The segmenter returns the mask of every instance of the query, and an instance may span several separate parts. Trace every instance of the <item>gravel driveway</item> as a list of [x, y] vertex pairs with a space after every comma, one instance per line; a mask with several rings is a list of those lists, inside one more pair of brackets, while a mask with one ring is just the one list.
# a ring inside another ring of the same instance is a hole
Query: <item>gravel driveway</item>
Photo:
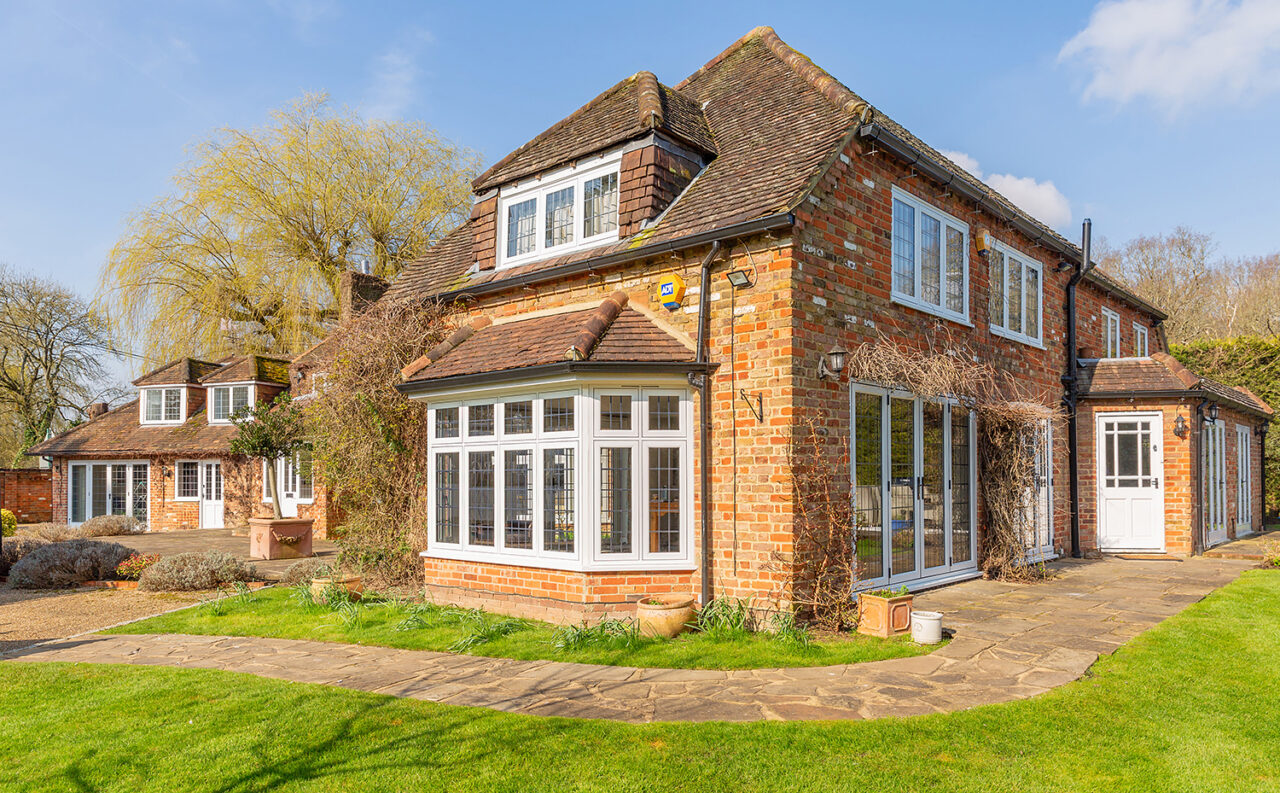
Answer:
[[0, 654], [47, 640], [63, 638], [108, 627], [123, 622], [162, 613], [199, 600], [200, 593], [141, 593], [136, 591], [81, 589], [54, 591], [14, 590], [0, 587]]

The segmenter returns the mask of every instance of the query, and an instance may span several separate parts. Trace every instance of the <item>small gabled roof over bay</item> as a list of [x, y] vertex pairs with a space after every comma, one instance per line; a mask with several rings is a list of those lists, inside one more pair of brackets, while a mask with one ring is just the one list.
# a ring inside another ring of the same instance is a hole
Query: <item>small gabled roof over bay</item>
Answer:
[[1082, 363], [1080, 371], [1080, 393], [1082, 397], [1092, 399], [1117, 398], [1129, 396], [1168, 396], [1195, 395], [1264, 417], [1273, 416], [1274, 410], [1247, 388], [1229, 386], [1217, 381], [1197, 375], [1167, 353], [1157, 352], [1146, 358], [1106, 358]]
[[289, 386], [289, 368], [290, 362], [286, 359], [282, 359], [256, 355], [246, 355], [230, 359], [216, 371], [202, 378], [201, 383], [205, 385], [224, 383], [254, 382]]

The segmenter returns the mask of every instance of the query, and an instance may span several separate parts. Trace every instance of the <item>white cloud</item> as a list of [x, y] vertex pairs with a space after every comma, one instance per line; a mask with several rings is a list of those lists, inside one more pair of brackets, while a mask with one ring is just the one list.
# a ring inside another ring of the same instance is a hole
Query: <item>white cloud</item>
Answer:
[[1069, 199], [1050, 181], [1038, 181], [1031, 177], [1020, 177], [1010, 174], [996, 174], [984, 175], [976, 158], [963, 152], [946, 150], [941, 150], [942, 154], [977, 178], [985, 182], [1024, 211], [1053, 228], [1062, 228], [1071, 222], [1072, 214]]
[[1109, 100], [1121, 104], [1144, 98], [1172, 116], [1196, 103], [1254, 101], [1280, 89], [1280, 2], [1269, 0], [1120, 0], [1097, 5], [1087, 26], [1062, 47], [1058, 59], [1082, 63], [1089, 75], [1083, 98]]
[[373, 79], [364, 104], [364, 114], [367, 118], [384, 120], [397, 119], [411, 105], [415, 97], [417, 80], [420, 72], [415, 57], [402, 48], [394, 47], [375, 59], [373, 69]]

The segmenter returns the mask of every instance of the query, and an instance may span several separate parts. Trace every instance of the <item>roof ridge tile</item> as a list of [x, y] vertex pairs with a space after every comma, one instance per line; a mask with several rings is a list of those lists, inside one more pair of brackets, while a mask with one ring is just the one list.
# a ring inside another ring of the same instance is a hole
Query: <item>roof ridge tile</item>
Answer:
[[626, 305], [629, 299], [624, 291], [619, 290], [608, 296], [586, 319], [584, 324], [565, 353], [565, 360], [582, 361], [589, 359], [591, 353]]

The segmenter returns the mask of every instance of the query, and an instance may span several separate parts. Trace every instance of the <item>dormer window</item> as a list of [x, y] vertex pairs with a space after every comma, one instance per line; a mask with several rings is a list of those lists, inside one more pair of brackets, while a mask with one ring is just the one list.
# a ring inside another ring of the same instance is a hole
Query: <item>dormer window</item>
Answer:
[[184, 387], [169, 387], [144, 389], [142, 393], [142, 423], [151, 424], [173, 424], [180, 423], [184, 420], [186, 399]]
[[499, 221], [498, 266], [508, 266], [586, 248], [616, 240], [618, 235], [619, 175], [621, 156], [617, 154], [550, 174], [538, 179], [504, 188], [499, 197]]
[[252, 385], [243, 384], [241, 385], [218, 386], [210, 389], [212, 406], [209, 420], [213, 423], [230, 423], [231, 419], [239, 411], [249, 406], [252, 400]]

